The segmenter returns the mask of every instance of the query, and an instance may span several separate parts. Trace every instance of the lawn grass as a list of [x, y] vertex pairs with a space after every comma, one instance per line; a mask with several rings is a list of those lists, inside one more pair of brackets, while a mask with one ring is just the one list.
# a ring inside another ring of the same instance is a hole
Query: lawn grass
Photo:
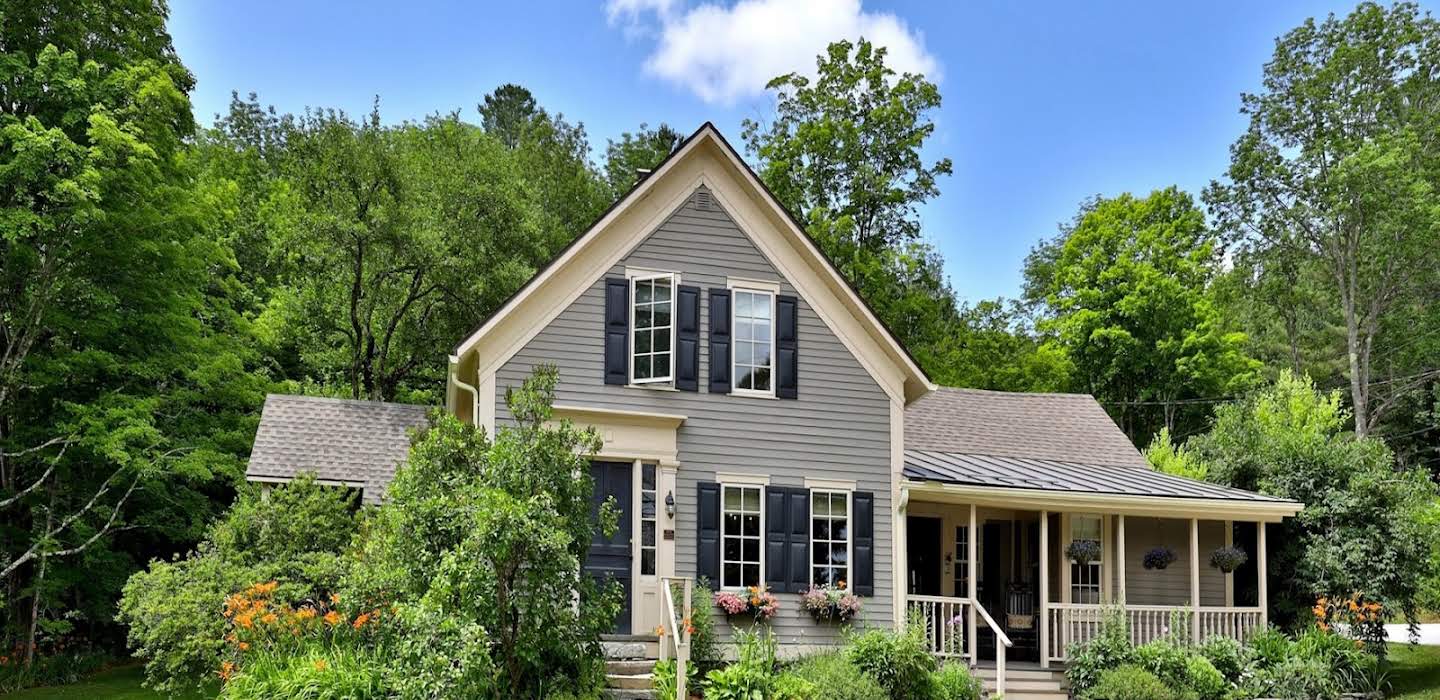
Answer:
[[[99, 698], [110, 700], [161, 700], [165, 697], [141, 686], [145, 675], [141, 665], [128, 665], [103, 671], [82, 682], [69, 685], [35, 688], [5, 695], [6, 700], [89, 700]], [[199, 694], [183, 696], [184, 700], [199, 700], [207, 696]]]
[[1412, 646], [1408, 644], [1390, 644], [1389, 655], [1392, 665], [1390, 678], [1393, 690], [1391, 697], [1395, 700], [1440, 700], [1440, 646]]

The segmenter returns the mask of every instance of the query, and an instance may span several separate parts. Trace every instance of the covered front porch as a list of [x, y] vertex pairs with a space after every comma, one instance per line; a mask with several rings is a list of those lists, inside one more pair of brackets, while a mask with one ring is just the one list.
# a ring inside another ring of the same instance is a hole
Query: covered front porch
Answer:
[[[1109, 609], [1124, 615], [1134, 644], [1178, 634], [1197, 643], [1219, 635], [1242, 641], [1267, 624], [1265, 525], [1296, 513], [1301, 505], [1138, 468], [1110, 467], [907, 451], [896, 526], [897, 584], [907, 595], [897, 603], [897, 616], [918, 615], [935, 655], [996, 664], [1002, 675], [1006, 660], [1034, 662], [1044, 668], [1066, 661], [1073, 646], [1093, 638]], [[1212, 552], [1228, 545], [1245, 551], [1248, 561], [1229, 574], [1210, 565]], [[1079, 560], [1066, 553], [1074, 541], [1094, 544], [1077, 548]]]

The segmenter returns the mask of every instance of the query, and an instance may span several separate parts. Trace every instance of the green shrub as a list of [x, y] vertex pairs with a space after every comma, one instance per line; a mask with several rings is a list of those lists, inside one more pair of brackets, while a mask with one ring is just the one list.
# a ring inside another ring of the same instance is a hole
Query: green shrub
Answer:
[[271, 698], [302, 698], [306, 700], [370, 700], [390, 697], [390, 691], [385, 682], [384, 661], [371, 653], [346, 648], [314, 648], [303, 654], [257, 655], [248, 660], [244, 668], [224, 685], [218, 700], [267, 700]]
[[1168, 686], [1172, 688], [1186, 687], [1187, 679], [1187, 664], [1189, 657], [1189, 650], [1164, 639], [1159, 639], [1134, 648], [1134, 664], [1159, 678]]
[[813, 683], [816, 688], [816, 697], [826, 700], [871, 700], [885, 696], [885, 691], [876, 680], [866, 674], [844, 654], [837, 652], [830, 652], [804, 658], [792, 665], [790, 672]]
[[972, 676], [967, 666], [961, 663], [947, 663], [931, 675], [932, 688], [930, 697], [934, 700], [979, 700], [982, 693], [982, 686], [979, 680]]
[[1227, 637], [1215, 637], [1200, 646], [1199, 651], [1224, 677], [1231, 684], [1238, 683], [1246, 663], [1244, 648], [1238, 641]]
[[1094, 685], [1083, 693], [1075, 695], [1085, 700], [1181, 700], [1187, 696], [1173, 690], [1152, 673], [1133, 665], [1124, 665], [1101, 672]]
[[695, 581], [692, 592], [692, 608], [691, 625], [693, 629], [691, 636], [690, 661], [701, 672], [710, 670], [719, 666], [723, 661], [715, 628], [715, 621], [716, 610], [708, 579], [701, 577]]
[[1341, 635], [1312, 626], [1298, 636], [1293, 647], [1293, 654], [1298, 658], [1317, 661], [1325, 665], [1330, 671], [1330, 676], [1343, 686], [1348, 684], [1349, 679], [1355, 677], [1360, 666], [1369, 655], [1359, 648], [1354, 640]]
[[398, 609], [399, 630], [387, 661], [390, 683], [400, 698], [429, 698], [448, 697], [484, 698], [497, 696], [494, 665], [489, 652], [490, 637], [478, 624], [442, 612], [405, 604]]
[[1232, 685], [1218, 669], [1205, 657], [1192, 655], [1187, 658], [1185, 673], [1186, 680], [1185, 687], [1194, 692], [1200, 700], [1222, 700]]
[[1246, 645], [1253, 665], [1257, 668], [1269, 668], [1277, 665], [1289, 658], [1292, 652], [1292, 642], [1285, 634], [1273, 628], [1269, 628], [1253, 635]]
[[226, 621], [220, 614], [226, 597], [258, 582], [278, 581], [277, 598], [288, 602], [318, 597], [335, 588], [345, 567], [341, 551], [358, 530], [353, 493], [316, 484], [313, 477], [303, 476], [288, 484], [276, 486], [267, 498], [261, 498], [259, 488], [247, 487], [224, 517], [212, 526], [206, 539], [190, 557], [172, 562], [155, 561], [128, 580], [119, 603], [118, 620], [128, 626], [128, 643], [136, 655], [146, 659], [147, 685], [166, 694], [176, 694], [214, 680], [228, 648], [224, 640]]
[[1256, 666], [1244, 679], [1232, 696], [1237, 700], [1248, 700], [1258, 698], [1275, 698], [1281, 700], [1333, 700], [1339, 697], [1341, 690], [1339, 683], [1331, 676], [1329, 668], [1319, 660], [1288, 657], [1267, 666]]
[[767, 697], [774, 679], [773, 670], [742, 663], [736, 663], [722, 668], [713, 670], [708, 673], [704, 696], [708, 700], [763, 700]]
[[1087, 643], [1072, 646], [1069, 650], [1070, 660], [1065, 672], [1072, 692], [1078, 696], [1097, 684], [1102, 672], [1135, 662], [1135, 651], [1129, 640], [1129, 633], [1123, 611], [1117, 609], [1106, 611], [1096, 636]]
[[926, 697], [931, 687], [931, 673], [936, 670], [936, 662], [927, 649], [924, 638], [924, 625], [913, 620], [902, 632], [896, 633], [878, 629], [871, 629], [850, 637], [846, 655], [850, 661], [878, 682], [892, 700], [913, 700]]
[[101, 669], [110, 658], [107, 654], [95, 651], [67, 652], [49, 654], [37, 654], [31, 665], [26, 666], [21, 659], [5, 659], [5, 663], [0, 663], [0, 695], [40, 686], [65, 685], [75, 683]]
[[792, 673], [783, 673], [775, 679], [770, 692], [765, 700], [830, 700], [817, 694], [816, 686], [806, 679]]

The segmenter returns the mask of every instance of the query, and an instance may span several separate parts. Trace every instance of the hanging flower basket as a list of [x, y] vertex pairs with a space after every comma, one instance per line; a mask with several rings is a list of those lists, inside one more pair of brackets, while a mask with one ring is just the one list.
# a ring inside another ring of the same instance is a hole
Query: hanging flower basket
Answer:
[[1210, 557], [1210, 566], [1219, 570], [1226, 574], [1232, 573], [1248, 561], [1248, 554], [1241, 548], [1234, 546], [1222, 546], [1213, 551]]
[[1101, 560], [1101, 544], [1094, 540], [1085, 539], [1072, 541], [1065, 549], [1065, 556], [1074, 563], [1083, 564]]
[[1160, 546], [1151, 549], [1146, 552], [1143, 559], [1143, 567], [1148, 570], [1164, 570], [1171, 564], [1175, 562], [1178, 558], [1174, 550], [1166, 546]]
[[730, 617], [749, 615], [757, 622], [766, 622], [774, 616], [779, 606], [778, 598], [770, 592], [768, 586], [751, 586], [739, 592], [719, 592], [714, 595], [714, 602]]
[[843, 581], [836, 586], [824, 585], [814, 585], [800, 594], [802, 606], [818, 621], [834, 620], [844, 623], [849, 622], [861, 609], [861, 599], [847, 589]]

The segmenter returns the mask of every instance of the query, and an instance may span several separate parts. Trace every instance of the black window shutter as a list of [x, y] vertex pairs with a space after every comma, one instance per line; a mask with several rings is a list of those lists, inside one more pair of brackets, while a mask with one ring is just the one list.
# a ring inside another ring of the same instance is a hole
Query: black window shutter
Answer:
[[629, 376], [628, 366], [629, 320], [629, 280], [621, 278], [607, 278], [605, 299], [604, 358], [604, 384], [627, 385]]
[[778, 296], [776, 300], [777, 323], [775, 328], [777, 368], [776, 394], [779, 399], [794, 399], [798, 397], [798, 328], [797, 320], [798, 302], [794, 296]]
[[699, 357], [700, 287], [682, 285], [677, 288], [676, 323], [675, 388], [684, 391], [698, 391]]
[[730, 290], [711, 288], [709, 292], [709, 393], [731, 393], [731, 314], [730, 307], [731, 297]]
[[851, 585], [858, 596], [874, 596], [874, 500], [872, 492], [855, 492], [853, 496], [853, 538], [854, 550], [851, 554], [853, 563]]
[[712, 482], [699, 482], [697, 486], [698, 502], [696, 568], [696, 575], [707, 579], [711, 590], [718, 590], [720, 583], [720, 537], [721, 531], [720, 498], [720, 486]]
[[787, 575], [790, 592], [800, 593], [806, 590], [811, 582], [810, 569], [810, 493], [808, 489], [800, 488], [791, 488], [788, 494], [788, 558], [789, 562]]
[[787, 502], [790, 489], [783, 487], [767, 487], [765, 491], [766, 497], [766, 522], [764, 548], [766, 580], [772, 591], [780, 592], [789, 591], [788, 581]]

